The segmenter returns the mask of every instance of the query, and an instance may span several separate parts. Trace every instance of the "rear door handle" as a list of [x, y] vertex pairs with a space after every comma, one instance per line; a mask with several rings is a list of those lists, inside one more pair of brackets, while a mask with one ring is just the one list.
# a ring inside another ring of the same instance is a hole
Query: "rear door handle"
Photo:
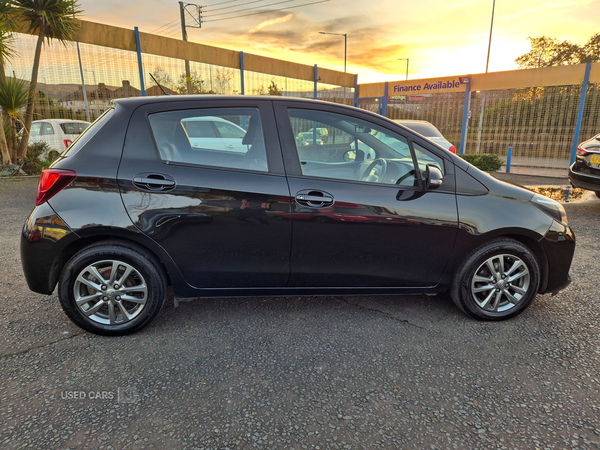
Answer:
[[171, 177], [167, 175], [155, 173], [142, 173], [134, 176], [133, 180], [133, 184], [140, 188], [145, 190], [158, 191], [164, 191], [173, 189], [176, 185], [175, 180]]

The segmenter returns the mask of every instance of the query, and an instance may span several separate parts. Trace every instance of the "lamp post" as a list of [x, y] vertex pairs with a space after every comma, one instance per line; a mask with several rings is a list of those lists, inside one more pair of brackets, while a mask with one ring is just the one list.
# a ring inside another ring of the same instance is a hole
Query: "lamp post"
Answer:
[[326, 34], [331, 35], [344, 36], [345, 42], [344, 47], [344, 72], [346, 72], [347, 52], [347, 34], [334, 33], [324, 32], [319, 32], [319, 34]]
[[409, 58], [398, 58], [398, 60], [405, 60], [407, 61], [406, 66], [406, 80], [408, 80], [409, 61]]

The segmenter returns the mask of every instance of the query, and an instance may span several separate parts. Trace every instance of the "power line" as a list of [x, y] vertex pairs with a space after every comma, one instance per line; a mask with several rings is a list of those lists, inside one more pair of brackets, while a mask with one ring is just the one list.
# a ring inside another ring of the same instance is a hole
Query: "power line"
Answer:
[[181, 19], [177, 18], [170, 22], [149, 32], [151, 34], [156, 32], [164, 28], [169, 26], [175, 22], [177, 22]]
[[265, 1], [266, 0], [255, 0], [250, 2], [239, 4], [240, 5], [235, 5], [222, 8], [218, 8], [213, 10], [204, 10], [204, 12], [208, 12], [219, 11], [219, 10], [235, 8], [241, 6], [243, 6], [249, 4]]
[[177, 24], [172, 25], [168, 28], [164, 30], [162, 30], [160, 34], [166, 35], [164, 34], [170, 34], [174, 29], [175, 31], [180, 30], [180, 26], [181, 27], [179, 23], [175, 23]]
[[265, 8], [269, 6], [292, 2], [297, 0], [284, 0], [279, 2], [278, 2], [251, 8], [242, 9], [234, 11], [223, 13], [213, 14], [206, 17], [209, 17], [219, 16], [223, 15], [246, 11], [258, 9]]
[[231, 3], [240, 0], [230, 0], [228, 1], [222, 2], [210, 5], [204, 5], [207, 7], [219, 6], [219, 5]]
[[[331, 0], [323, 0], [319, 1], [293, 6], [291, 6], [284, 8], [277, 9], [273, 9], [266, 11], [264, 11], [237, 16], [225, 18], [210, 20], [202, 21], [205, 22], [213, 22], [226, 20], [256, 15], [279, 11], [297, 8], [304, 6], [306, 6], [327, 2]], [[254, 8], [257, 9], [259, 8]]]

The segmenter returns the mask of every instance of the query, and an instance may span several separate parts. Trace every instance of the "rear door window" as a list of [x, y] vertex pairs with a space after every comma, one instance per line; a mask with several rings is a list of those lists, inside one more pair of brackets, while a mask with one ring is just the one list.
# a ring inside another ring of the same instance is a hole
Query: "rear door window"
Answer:
[[269, 170], [266, 153], [263, 128], [258, 108], [208, 108], [155, 113], [148, 116], [150, 125], [161, 159], [165, 162], [170, 162], [227, 168], [244, 169], [265, 172]]

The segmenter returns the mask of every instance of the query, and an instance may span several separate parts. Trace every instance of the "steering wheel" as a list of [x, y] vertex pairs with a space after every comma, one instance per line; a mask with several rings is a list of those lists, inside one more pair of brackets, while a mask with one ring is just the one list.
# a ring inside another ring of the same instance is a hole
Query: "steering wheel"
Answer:
[[413, 169], [399, 178], [396, 182], [395, 184], [399, 185], [406, 179], [410, 176], [414, 176], [415, 174], [415, 170]]
[[[387, 161], [381, 158], [377, 158], [370, 163], [368, 167], [364, 170], [359, 179], [361, 181], [373, 182], [377, 182], [383, 179], [386, 173], [387, 169]], [[382, 166], [378, 169], [376, 169], [377, 166]]]

